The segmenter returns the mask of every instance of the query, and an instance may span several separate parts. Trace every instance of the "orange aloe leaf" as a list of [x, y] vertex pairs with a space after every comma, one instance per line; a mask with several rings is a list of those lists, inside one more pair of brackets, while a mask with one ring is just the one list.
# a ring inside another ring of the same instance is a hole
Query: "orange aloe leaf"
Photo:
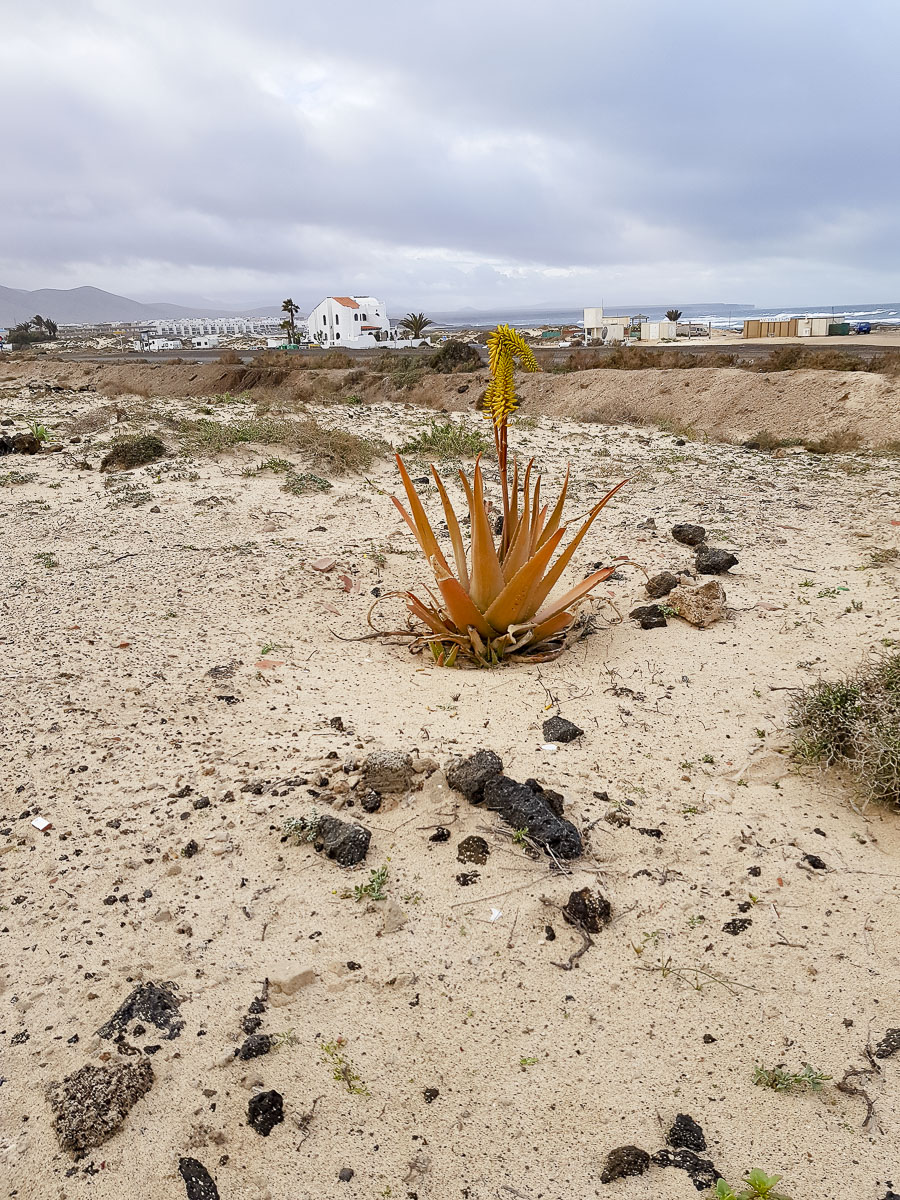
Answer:
[[414, 536], [419, 543], [423, 551], [425, 548], [422, 543], [418, 530], [414, 522], [401, 503], [395, 496], [391, 496], [390, 498], [411, 530]]
[[603, 508], [613, 496], [628, 480], [623, 480], [616, 486], [594, 506], [580, 529], [543, 580], [534, 597], [535, 607], [539, 607], [548, 596], [566, 568], [578, 546]]
[[458, 520], [445, 488], [434, 466], [431, 468], [441, 499], [453, 549], [457, 570], [457, 574], [464, 588], [468, 590], [469, 580], [464, 543]]
[[466, 492], [470, 513], [471, 543], [470, 584], [469, 591], [472, 599], [479, 611], [485, 612], [493, 600], [503, 589], [505, 582], [497, 554], [484, 505], [483, 480], [479, 460], [476, 461], [473, 483], [469, 482], [464, 473], [459, 472]]
[[529, 500], [529, 477], [532, 464], [528, 464], [523, 489], [523, 510], [513, 538], [509, 545], [502, 564], [503, 574], [507, 583], [513, 579], [516, 574], [532, 555], [532, 544], [533, 540], [531, 518], [532, 509]]
[[538, 545], [549, 536], [556, 532], [561, 521], [564, 504], [568, 489], [570, 473], [570, 469], [567, 465], [566, 475], [556, 504], [549, 519], [544, 528]]
[[513, 478], [510, 493], [509, 507], [504, 519], [504, 525], [501, 543], [501, 555], [505, 557], [517, 529], [519, 520], [518, 505], [519, 483], [519, 468], [518, 459], [514, 457], [513, 470]]
[[[532, 505], [531, 520], [531, 536], [532, 542], [536, 541], [539, 527], [538, 523], [541, 510], [540, 501], [540, 494], [542, 477], [539, 473], [536, 479], [535, 488]], [[537, 545], [531, 545], [529, 552], [532, 555], [537, 548]]]
[[396, 498], [392, 497], [397, 507], [411, 525], [427, 558], [436, 558], [441, 566], [449, 572], [449, 567], [439, 546], [420, 499], [412, 483], [401, 457], [398, 453], [395, 456], [409, 503], [412, 516], [411, 521]]
[[547, 638], [564, 631], [571, 625], [575, 618], [575, 612], [564, 610], [554, 616], [540, 622], [533, 627], [533, 645]]
[[554, 617], [562, 610], [584, 597], [596, 586], [611, 576], [620, 564], [601, 569], [593, 573], [559, 598], [537, 613], [535, 619], [536, 623], [542, 623]]
[[475, 628], [481, 636], [490, 639], [496, 632], [487, 621], [484, 614], [477, 609], [470, 596], [457, 579], [449, 575], [437, 581], [449, 615], [457, 629], [464, 630], [471, 626]]
[[429, 608], [425, 605], [412, 593], [406, 593], [406, 601], [409, 611], [432, 629], [432, 631], [440, 635], [452, 635], [453, 631], [442, 621], [437, 611]]
[[541, 538], [545, 528], [548, 505], [543, 505], [537, 515], [536, 522], [532, 529], [532, 554], [538, 549], [541, 543]]
[[550, 560], [565, 532], [564, 528], [558, 531], [534, 556], [528, 560], [510, 581], [485, 613], [486, 618], [496, 629], [507, 629], [510, 625], [527, 619], [534, 615], [534, 608], [528, 605], [529, 599], [544, 573]]

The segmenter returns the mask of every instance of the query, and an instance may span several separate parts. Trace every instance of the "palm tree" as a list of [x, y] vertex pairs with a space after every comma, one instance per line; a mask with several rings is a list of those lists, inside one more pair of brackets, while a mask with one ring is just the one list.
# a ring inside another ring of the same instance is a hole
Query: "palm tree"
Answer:
[[282, 302], [281, 310], [287, 314], [287, 320], [281, 324], [289, 331], [291, 344], [296, 343], [296, 330], [295, 319], [300, 310], [291, 298], [287, 298]]
[[426, 328], [434, 323], [421, 311], [420, 313], [408, 313], [404, 319], [400, 322], [399, 329], [413, 339], [422, 337]]
[[666, 319], [673, 322], [678, 321], [682, 315], [682, 310], [671, 309], [666, 312]]

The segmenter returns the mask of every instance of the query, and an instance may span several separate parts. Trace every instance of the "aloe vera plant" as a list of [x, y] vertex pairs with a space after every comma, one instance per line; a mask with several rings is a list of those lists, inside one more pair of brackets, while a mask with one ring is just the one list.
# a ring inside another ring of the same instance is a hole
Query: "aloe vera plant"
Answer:
[[541, 500], [541, 477], [531, 460], [522, 471], [514, 458], [510, 477], [507, 453], [507, 421], [518, 404], [513, 375], [516, 361], [527, 371], [539, 369], [532, 352], [518, 333], [502, 325], [488, 337], [491, 381], [479, 405], [492, 421], [502, 489], [503, 523], [497, 542], [485, 508], [484, 478], [479, 458], [471, 479], [460, 470], [470, 520], [470, 544], [467, 552], [460, 523], [440, 476], [431, 468], [449, 533], [454, 571], [439, 544], [421, 500], [399, 455], [397, 462], [410, 510], [395, 497], [391, 497], [421, 547], [435, 575], [437, 594], [429, 588], [427, 601], [410, 592], [403, 593], [410, 613], [427, 628], [422, 638], [440, 665], [453, 666], [460, 655], [480, 666], [491, 666], [513, 656], [535, 662], [555, 658], [563, 650], [580, 602], [622, 564], [622, 560], [595, 572], [557, 598], [550, 595], [597, 516], [626, 480], [616, 485], [590, 511], [573, 537], [553, 562], [569, 527], [561, 522], [569, 481], [568, 473], [552, 510]]

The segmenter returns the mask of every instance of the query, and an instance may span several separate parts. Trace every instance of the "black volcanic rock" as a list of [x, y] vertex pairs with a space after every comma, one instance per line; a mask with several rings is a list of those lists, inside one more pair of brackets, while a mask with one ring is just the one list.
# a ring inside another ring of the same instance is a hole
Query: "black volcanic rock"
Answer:
[[695, 558], [696, 569], [700, 574], [715, 575], [725, 573], [738, 563], [736, 556], [726, 550], [713, 548], [705, 546], [700, 546], [697, 551]]
[[178, 1170], [185, 1184], [187, 1200], [220, 1200], [217, 1186], [207, 1170], [198, 1160], [188, 1157], [180, 1157], [178, 1165]]
[[283, 1106], [283, 1096], [274, 1090], [257, 1093], [251, 1097], [248, 1106], [248, 1124], [263, 1137], [268, 1137], [274, 1127], [284, 1121]]
[[706, 535], [706, 531], [704, 527], [698, 525], [687, 523], [681, 523], [672, 527], [671, 532], [673, 538], [680, 543], [689, 546], [699, 546], [705, 541]]
[[624, 1177], [641, 1175], [649, 1168], [651, 1160], [650, 1155], [645, 1151], [633, 1145], [626, 1145], [614, 1149], [608, 1153], [606, 1161], [600, 1176], [600, 1183], [609, 1183]]
[[538, 844], [553, 851], [557, 856], [568, 859], [582, 854], [582, 837], [574, 825], [554, 811], [555, 793], [547, 793], [532, 781], [522, 784], [503, 776], [489, 778], [484, 787], [484, 803], [488, 809], [498, 813], [505, 822], [515, 829], [527, 828], [529, 837]]
[[545, 742], [568, 743], [583, 735], [584, 731], [572, 722], [560, 716], [554, 716], [544, 721], [542, 727], [543, 735]]
[[588, 886], [571, 893], [562, 913], [566, 921], [582, 929], [589, 934], [599, 933], [611, 920], [611, 904], [599, 891], [592, 891]]
[[501, 775], [503, 770], [503, 763], [499, 756], [490, 750], [479, 750], [468, 758], [455, 760], [447, 770], [446, 775], [450, 787], [462, 793], [470, 803], [477, 804], [483, 802], [485, 785], [488, 780]]
[[672, 1124], [666, 1138], [667, 1143], [673, 1148], [684, 1148], [697, 1152], [706, 1150], [707, 1144], [702, 1127], [689, 1115], [679, 1113]]

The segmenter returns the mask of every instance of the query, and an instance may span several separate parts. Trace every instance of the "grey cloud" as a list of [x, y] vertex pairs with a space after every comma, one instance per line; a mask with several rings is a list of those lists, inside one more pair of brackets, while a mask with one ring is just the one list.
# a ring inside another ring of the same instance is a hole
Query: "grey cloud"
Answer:
[[898, 84], [891, 59], [900, 17], [891, 7], [868, 9], [865, 27], [850, 10], [826, 0], [810, 21], [807, 6], [764, 5], [740, 11], [709, 3], [592, 6], [567, 18], [536, 2], [419, 7], [409, 19], [398, 10], [351, 4], [360, 26], [335, 27], [332, 8], [275, 0], [202, 6], [51, 3], [36, 18], [24, 9], [9, 16], [0, 53], [0, 103], [18, 116], [5, 134], [0, 190], [7, 244], [0, 252], [1, 281], [24, 287], [92, 282], [121, 291], [189, 287], [223, 295], [233, 287], [321, 292], [359, 282], [403, 301], [448, 304], [556, 298], [577, 302], [609, 284], [624, 296], [749, 299], [762, 303], [788, 299], [813, 282], [843, 296], [900, 294], [896, 176], [884, 126], [896, 109]]

